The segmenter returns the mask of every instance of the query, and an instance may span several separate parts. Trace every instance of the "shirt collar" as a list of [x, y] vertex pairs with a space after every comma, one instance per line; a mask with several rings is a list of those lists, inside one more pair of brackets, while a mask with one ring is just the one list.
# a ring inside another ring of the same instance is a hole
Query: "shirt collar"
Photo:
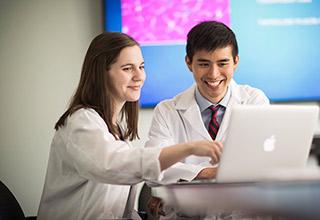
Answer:
[[227, 91], [225, 95], [222, 100], [218, 103], [212, 103], [205, 98], [201, 95], [197, 86], [196, 85], [195, 94], [195, 98], [197, 103], [199, 107], [201, 112], [205, 110], [210, 106], [213, 105], [215, 106], [219, 104], [220, 105], [226, 108], [231, 96], [231, 91], [230, 86], [228, 86]]

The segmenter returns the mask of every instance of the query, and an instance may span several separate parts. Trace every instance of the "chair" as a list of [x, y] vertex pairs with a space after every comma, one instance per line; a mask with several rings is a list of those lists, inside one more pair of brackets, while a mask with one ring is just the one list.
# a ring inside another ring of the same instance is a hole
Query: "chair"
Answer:
[[320, 135], [318, 134], [319, 135], [315, 135], [312, 142], [312, 145], [310, 154], [315, 156], [315, 157], [317, 160], [319, 167], [320, 165]]
[[138, 213], [144, 213], [144, 215], [143, 217], [140, 215], [142, 218], [142, 219], [151, 220], [158, 220], [159, 218], [160, 217], [156, 217], [152, 216], [147, 206], [149, 200], [151, 196], [151, 189], [145, 182], [142, 188], [139, 196], [138, 209]]
[[26, 218], [20, 205], [13, 194], [6, 186], [1, 180], [0, 183], [0, 219], [3, 220], [27, 220], [25, 219], [31, 220], [35, 220], [36, 218], [35, 216], [29, 217]]

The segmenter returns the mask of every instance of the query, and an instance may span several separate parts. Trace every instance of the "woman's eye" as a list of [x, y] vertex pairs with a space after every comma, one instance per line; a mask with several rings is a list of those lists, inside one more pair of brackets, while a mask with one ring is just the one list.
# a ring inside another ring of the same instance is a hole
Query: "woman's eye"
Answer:
[[132, 71], [134, 69], [131, 67], [127, 67], [122, 69], [125, 71]]

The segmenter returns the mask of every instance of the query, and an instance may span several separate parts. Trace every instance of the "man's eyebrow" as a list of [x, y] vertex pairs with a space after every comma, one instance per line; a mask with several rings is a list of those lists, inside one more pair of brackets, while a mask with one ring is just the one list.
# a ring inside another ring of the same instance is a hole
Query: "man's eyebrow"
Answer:
[[[211, 62], [211, 61], [207, 59], [200, 58], [196, 60], [198, 61], [196, 62]], [[231, 60], [228, 58], [223, 58], [225, 59], [221, 59], [216, 62], [228, 62]]]
[[228, 58], [224, 58], [226, 59], [221, 59], [216, 62], [229, 62], [231, 60]]
[[200, 58], [196, 60], [199, 62], [211, 62], [211, 61], [207, 59]]

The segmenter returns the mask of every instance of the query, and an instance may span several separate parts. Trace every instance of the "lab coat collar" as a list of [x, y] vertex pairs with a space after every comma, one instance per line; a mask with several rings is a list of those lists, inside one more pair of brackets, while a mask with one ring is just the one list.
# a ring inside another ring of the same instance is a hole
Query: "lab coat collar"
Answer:
[[[211, 140], [211, 138], [204, 125], [202, 120], [201, 115], [200, 109], [197, 103], [195, 98], [195, 94], [196, 84], [193, 84], [190, 88], [176, 96], [174, 99], [175, 107], [176, 109], [190, 125], [193, 129], [206, 139]], [[250, 97], [248, 93], [244, 90], [240, 88], [236, 82], [232, 79], [230, 83], [230, 87], [231, 95], [229, 102], [227, 106], [226, 111], [221, 124], [219, 131], [217, 135], [216, 140], [223, 141], [227, 129], [229, 124], [231, 111], [231, 106], [237, 104], [244, 104], [249, 97]]]
[[[197, 105], [197, 103], [195, 99], [195, 95], [196, 85], [195, 82], [192, 86], [185, 91], [179, 94], [174, 98], [175, 106], [176, 110], [185, 110], [193, 106], [193, 105]], [[250, 98], [249, 94], [244, 90], [239, 89], [239, 87], [237, 83], [232, 79], [229, 86], [230, 86], [231, 96], [227, 107], [230, 107], [230, 103], [232, 104], [236, 103], [238, 104], [242, 104], [249, 98]]]
[[198, 133], [205, 139], [211, 140], [211, 138], [204, 125], [202, 120], [201, 115], [200, 109], [197, 103], [195, 98], [195, 94], [196, 84], [195, 84], [190, 87], [190, 88], [176, 96], [174, 99], [175, 107], [177, 111], [186, 122], [190, 128], [192, 128], [193, 132], [197, 132]]
[[195, 99], [195, 94], [196, 84], [193, 84], [192, 86], [185, 91], [179, 94], [174, 98], [175, 108], [178, 110], [185, 110], [195, 105], [197, 105], [197, 103]]
[[239, 87], [237, 83], [233, 80], [230, 83], [231, 96], [224, 115], [223, 119], [221, 123], [220, 128], [216, 137], [216, 140], [221, 141], [223, 142], [225, 137], [226, 137], [226, 132], [229, 126], [231, 113], [231, 107], [234, 105], [241, 105], [245, 103], [250, 97], [250, 95], [244, 90]]

